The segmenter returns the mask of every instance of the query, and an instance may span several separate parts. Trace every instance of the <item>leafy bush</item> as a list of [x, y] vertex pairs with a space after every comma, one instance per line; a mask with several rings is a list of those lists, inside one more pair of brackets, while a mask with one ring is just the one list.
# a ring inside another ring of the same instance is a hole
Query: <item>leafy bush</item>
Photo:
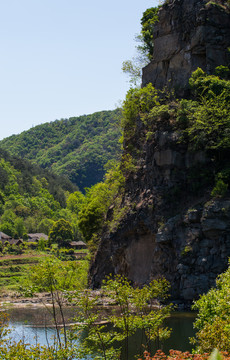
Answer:
[[43, 260], [37, 265], [32, 266], [29, 272], [24, 286], [25, 290], [28, 288], [31, 289], [33, 288], [33, 292], [54, 291], [59, 291], [82, 289], [86, 287], [87, 282], [87, 278], [88, 262], [80, 262], [66, 261], [64, 262], [54, 257], [50, 257]]
[[[151, 356], [149, 352], [145, 351], [144, 353], [144, 357], [142, 358], [145, 360], [228, 360], [230, 359], [230, 355], [226, 352], [220, 353], [216, 350], [214, 350], [210, 356], [208, 353], [201, 354], [195, 353], [189, 353], [188, 351], [184, 352], [176, 350], [169, 350], [169, 355], [166, 355], [162, 350], [158, 350], [154, 356]], [[142, 360], [142, 359], [138, 359], [138, 360]]]
[[218, 179], [215, 186], [212, 191], [211, 194], [212, 196], [217, 197], [215, 196], [223, 197], [226, 193], [228, 188], [228, 184], [225, 183], [222, 179]]
[[150, 82], [147, 86], [140, 89], [137, 88], [129, 90], [126, 96], [126, 98], [123, 104], [123, 115], [122, 126], [127, 133], [128, 130], [131, 131], [131, 127], [134, 127], [138, 117], [142, 117], [144, 120], [144, 115], [150, 112], [154, 106], [159, 105], [159, 101], [157, 91]]
[[[169, 286], [168, 282], [164, 279], [153, 280], [149, 285], [145, 285], [142, 289], [132, 287], [130, 283], [125, 277], [117, 275], [114, 278], [110, 277], [104, 282], [101, 294], [92, 296], [91, 292], [87, 290], [74, 296], [74, 302], [80, 311], [76, 321], [81, 324], [81, 329], [87, 333], [80, 346], [84, 355], [88, 355], [98, 353], [100, 359], [121, 359], [121, 345], [123, 345], [123, 350], [122, 359], [129, 359], [128, 351], [130, 338], [138, 329], [142, 332], [141, 342], [145, 337], [146, 341], [146, 347], [150, 347], [150, 341], [167, 339], [170, 334], [170, 329], [166, 328], [163, 323], [165, 319], [169, 316], [172, 306], [170, 305], [163, 305], [160, 301], [167, 299]], [[111, 314], [105, 314], [98, 304], [104, 296], [112, 300], [119, 309], [119, 313], [116, 308]], [[110, 322], [112, 326], [109, 331], [106, 331], [106, 326], [100, 322], [105, 319]], [[117, 343], [115, 350], [114, 343]]]
[[[197, 70], [193, 72], [189, 80], [189, 84], [191, 88], [196, 96], [204, 96], [207, 98], [213, 98], [211, 97], [216, 96], [220, 95], [224, 90], [229, 96], [230, 86], [230, 82], [226, 80], [222, 79], [221, 80], [219, 76], [211, 75], [207, 75], [202, 69], [198, 68]], [[218, 69], [217, 72], [219, 72]]]
[[38, 243], [36, 242], [28, 242], [28, 248], [29, 248], [34, 250], [38, 248]]
[[230, 277], [230, 265], [226, 272], [225, 272], [218, 277], [216, 281], [216, 288], [212, 288], [208, 293], [201, 296], [199, 300], [197, 300], [193, 306], [193, 310], [198, 310], [198, 315], [194, 324], [195, 328], [198, 330], [194, 339], [193, 342], [197, 347], [197, 352], [210, 352], [213, 348], [217, 348], [222, 351], [226, 351], [230, 352]]
[[85, 201], [83, 203], [81, 209], [78, 214], [78, 226], [84, 237], [86, 241], [88, 241], [93, 238], [95, 239], [94, 235], [98, 234], [106, 223], [106, 214], [111, 204], [116, 203], [116, 198], [118, 195], [121, 196], [124, 188], [125, 175], [129, 172], [133, 170], [133, 165], [130, 159], [126, 157], [121, 164], [117, 163], [110, 164], [110, 168], [105, 175], [105, 179], [104, 183], [99, 183], [88, 189], [86, 191]]
[[193, 115], [197, 108], [198, 104], [198, 102], [196, 101], [184, 99], [183, 99], [179, 102], [179, 106], [177, 112], [177, 124], [180, 129], [185, 130], [188, 126]]

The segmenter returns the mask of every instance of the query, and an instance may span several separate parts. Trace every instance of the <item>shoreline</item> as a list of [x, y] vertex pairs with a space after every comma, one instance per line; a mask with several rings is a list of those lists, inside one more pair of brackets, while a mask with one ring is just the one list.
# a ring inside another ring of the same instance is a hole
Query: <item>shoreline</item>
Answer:
[[[24, 296], [16, 291], [6, 291], [0, 295], [0, 310], [15, 307], [40, 307], [52, 307], [52, 297], [50, 292], [35, 293], [33, 296], [29, 297]], [[117, 306], [117, 304], [111, 299], [103, 295], [100, 290], [92, 290], [88, 289], [90, 293], [90, 298], [94, 298], [94, 297], [98, 296], [98, 307], [104, 308], [105, 310]], [[189, 312], [193, 312], [191, 309], [192, 302], [188, 302], [186, 303], [179, 300], [173, 300], [169, 301], [174, 305], [174, 312], [182, 312], [184, 311]], [[74, 303], [70, 303], [67, 299], [63, 298], [63, 303], [62, 301], [63, 306], [68, 307], [74, 307], [75, 305]]]

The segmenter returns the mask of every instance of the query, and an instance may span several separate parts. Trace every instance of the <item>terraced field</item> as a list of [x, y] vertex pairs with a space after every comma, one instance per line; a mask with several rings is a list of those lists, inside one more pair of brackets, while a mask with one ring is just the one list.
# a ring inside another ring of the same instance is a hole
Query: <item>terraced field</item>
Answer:
[[29, 270], [32, 265], [36, 264], [48, 255], [25, 255], [10, 255], [4, 256], [0, 258], [0, 288], [6, 290], [17, 290], [20, 284], [27, 275]]

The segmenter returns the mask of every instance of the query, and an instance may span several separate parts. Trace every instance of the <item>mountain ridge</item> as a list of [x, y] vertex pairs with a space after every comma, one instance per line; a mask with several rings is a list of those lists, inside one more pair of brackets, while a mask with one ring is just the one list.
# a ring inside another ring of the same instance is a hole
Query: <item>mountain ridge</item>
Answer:
[[120, 146], [118, 142], [120, 135], [120, 129], [121, 109], [97, 112], [93, 114], [76, 117], [72, 117], [68, 119], [63, 119], [39, 125], [17, 135], [13, 135], [0, 141], [0, 146], [12, 154], [39, 164], [42, 168], [51, 168], [53, 172], [59, 175], [65, 175], [82, 190], [86, 187], [89, 187], [97, 182], [102, 180], [105, 172], [103, 167], [109, 160], [119, 158], [120, 152]]

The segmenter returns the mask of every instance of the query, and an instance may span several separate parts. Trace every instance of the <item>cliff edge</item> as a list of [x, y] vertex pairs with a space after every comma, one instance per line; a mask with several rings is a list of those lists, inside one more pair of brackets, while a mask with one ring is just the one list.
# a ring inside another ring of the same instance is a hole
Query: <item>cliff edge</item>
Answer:
[[199, 67], [209, 74], [213, 74], [216, 67], [220, 65], [229, 66], [230, 59], [228, 49], [230, 45], [230, 16], [227, 1], [221, 0], [217, 1], [197, 0], [170, 0], [159, 10], [159, 21], [154, 28], [154, 45], [153, 60], [143, 70], [142, 82], [144, 86], [150, 82], [157, 88], [161, 89], [166, 86], [170, 88], [174, 88], [177, 94], [182, 96], [186, 95], [189, 89], [188, 84], [188, 80], [192, 72]]
[[[227, 191], [223, 197], [210, 196], [218, 169], [216, 159], [229, 169], [230, 149], [228, 145], [220, 152], [214, 150], [206, 151], [201, 137], [201, 147], [193, 150], [188, 138], [181, 138], [184, 128], [178, 127], [178, 113], [184, 110], [183, 121], [190, 122], [196, 111], [198, 120], [201, 113], [206, 114], [208, 97], [203, 105], [197, 101], [185, 100], [181, 103], [174, 100], [165, 100], [146, 114], [141, 112], [124, 127], [124, 153], [132, 156], [136, 165], [136, 170], [130, 172], [126, 178], [124, 192], [121, 206], [123, 215], [113, 229], [104, 228], [100, 243], [90, 269], [90, 284], [92, 288], [100, 287], [102, 280], [109, 274], [123, 274], [134, 284], [140, 286], [155, 278], [163, 276], [171, 282], [173, 299], [185, 302], [191, 302], [215, 284], [216, 277], [227, 268], [230, 254], [230, 197]], [[155, 29], [154, 59], [143, 71], [143, 86], [150, 82], [160, 89], [169, 84], [174, 88], [183, 92], [188, 89], [188, 80], [192, 73], [198, 66], [211, 73], [216, 66], [228, 64], [227, 48], [230, 39], [229, 26], [229, 12], [223, 0], [217, 3], [194, 0], [176, 0], [167, 2], [160, 11], [158, 24]], [[107, 215], [107, 219], [113, 219], [113, 205]], [[134, 100], [132, 105], [136, 104], [137, 98], [135, 92], [129, 94]], [[201, 71], [201, 84], [206, 83]], [[144, 103], [142, 92], [139, 99]], [[210, 141], [210, 133], [205, 141]], [[226, 79], [227, 89], [230, 84]], [[227, 108], [223, 105], [223, 113]], [[221, 105], [214, 105], [219, 109]], [[229, 133], [228, 124], [226, 129]]]

